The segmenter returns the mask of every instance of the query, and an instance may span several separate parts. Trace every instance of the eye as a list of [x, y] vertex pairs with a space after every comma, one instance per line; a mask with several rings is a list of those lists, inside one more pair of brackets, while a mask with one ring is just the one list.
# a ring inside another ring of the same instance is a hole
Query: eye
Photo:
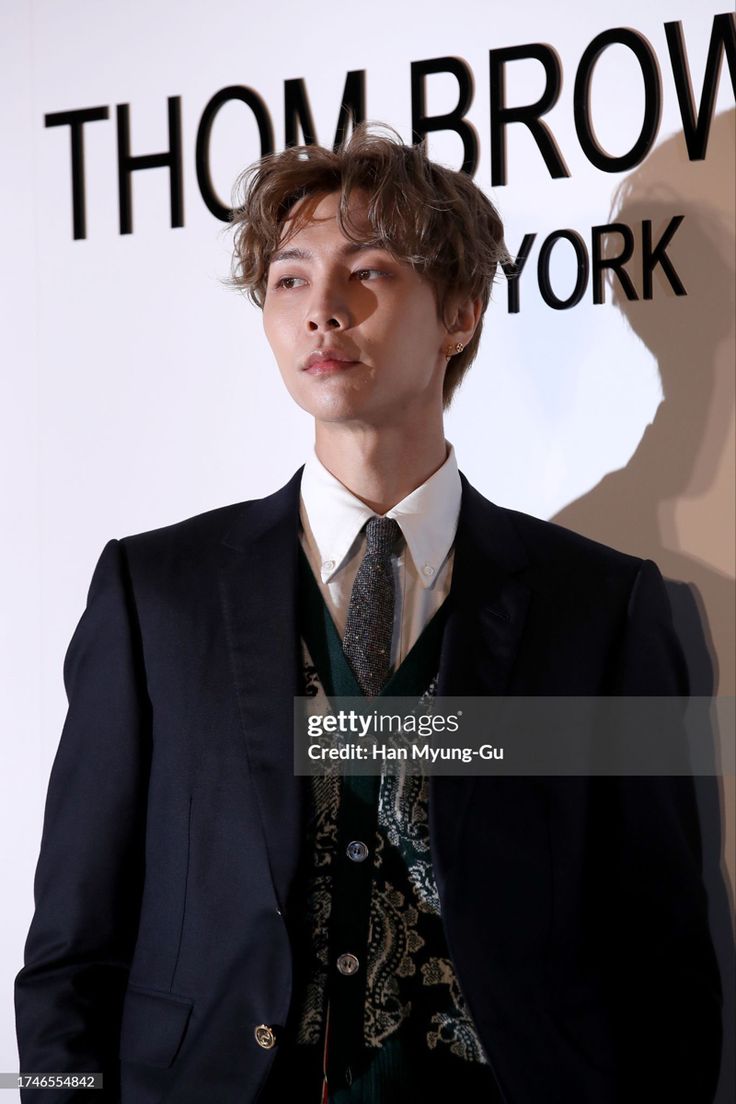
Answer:
[[368, 280], [376, 276], [383, 277], [390, 275], [385, 271], [377, 268], [362, 268], [352, 273], [354, 278], [360, 281]]
[[278, 280], [274, 286], [277, 288], [283, 288], [288, 290], [307, 283], [303, 278], [294, 276], [284, 276]]

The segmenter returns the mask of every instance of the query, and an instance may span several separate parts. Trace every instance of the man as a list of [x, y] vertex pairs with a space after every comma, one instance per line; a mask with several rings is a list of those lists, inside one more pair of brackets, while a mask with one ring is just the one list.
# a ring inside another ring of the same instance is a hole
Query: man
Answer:
[[[447, 1100], [513, 1104], [710, 1102], [718, 1072], [720, 988], [707, 926], [697, 818], [689, 779], [483, 778], [308, 780], [294, 776], [292, 699], [300, 695], [671, 695], [687, 690], [658, 569], [543, 522], [490, 504], [463, 479], [443, 432], [443, 410], [475, 355], [496, 265], [505, 255], [498, 213], [467, 177], [430, 163], [422, 151], [360, 128], [343, 150], [293, 149], [253, 167], [236, 218], [236, 280], [263, 309], [265, 330], [290, 395], [315, 418], [315, 453], [285, 487], [265, 499], [226, 507], [157, 531], [108, 542], [64, 666], [70, 708], [51, 778], [36, 886], [36, 911], [16, 988], [22, 1069], [105, 1071], [104, 1099], [125, 1104]], [[74, 1092], [45, 1092], [44, 1101], [74, 1100]]]

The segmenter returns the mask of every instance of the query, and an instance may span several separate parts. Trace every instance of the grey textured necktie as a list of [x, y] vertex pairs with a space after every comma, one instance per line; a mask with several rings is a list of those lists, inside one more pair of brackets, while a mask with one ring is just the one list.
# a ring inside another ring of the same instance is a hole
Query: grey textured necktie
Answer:
[[352, 588], [343, 641], [343, 651], [364, 694], [371, 697], [378, 694], [388, 678], [391, 666], [391, 648], [395, 602], [391, 556], [401, 537], [400, 527], [394, 519], [373, 516], [366, 524], [366, 549]]

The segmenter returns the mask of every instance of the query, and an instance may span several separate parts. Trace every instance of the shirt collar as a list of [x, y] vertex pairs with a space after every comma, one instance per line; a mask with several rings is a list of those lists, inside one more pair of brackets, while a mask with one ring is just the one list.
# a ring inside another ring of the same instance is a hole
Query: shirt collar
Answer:
[[[431, 586], [454, 541], [461, 503], [461, 483], [453, 446], [448, 442], [448, 455], [443, 465], [427, 480], [384, 515], [395, 519], [400, 527], [423, 587]], [[302, 477], [300, 509], [302, 525], [309, 531], [319, 553], [322, 580], [327, 583], [341, 566], [364, 524], [375, 515], [373, 510], [355, 496], [333, 475], [328, 471], [313, 452], [307, 460]]]

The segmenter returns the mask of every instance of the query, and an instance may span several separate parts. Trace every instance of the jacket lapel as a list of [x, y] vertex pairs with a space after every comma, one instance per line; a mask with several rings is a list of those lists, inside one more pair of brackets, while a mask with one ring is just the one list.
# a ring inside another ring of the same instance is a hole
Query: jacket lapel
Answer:
[[516, 577], [527, 564], [527, 556], [507, 513], [484, 498], [461, 475], [462, 489], [461, 509], [456, 537], [449, 611], [441, 657], [438, 692], [442, 695], [494, 696], [505, 693], [523, 628], [529, 596], [528, 587]]
[[[448, 614], [441, 652], [438, 686], [438, 696], [497, 696], [506, 693], [523, 629], [530, 595], [528, 587], [517, 576], [527, 564], [527, 556], [507, 513], [484, 498], [461, 475], [462, 497], [456, 540]], [[463, 816], [474, 788], [475, 778], [471, 776], [433, 776], [430, 780], [430, 828], [435, 875], [441, 899], [452, 867], [454, 851], [459, 840]]]
[[299, 539], [299, 511], [300, 469], [283, 489], [264, 499], [244, 504], [242, 512], [222, 542], [221, 593], [234, 681], [250, 767], [277, 899], [282, 910], [298, 866], [302, 836], [302, 820], [305, 810], [305, 780], [294, 775], [293, 740], [293, 698], [302, 693], [300, 674], [300, 640], [297, 610], [297, 574]]

